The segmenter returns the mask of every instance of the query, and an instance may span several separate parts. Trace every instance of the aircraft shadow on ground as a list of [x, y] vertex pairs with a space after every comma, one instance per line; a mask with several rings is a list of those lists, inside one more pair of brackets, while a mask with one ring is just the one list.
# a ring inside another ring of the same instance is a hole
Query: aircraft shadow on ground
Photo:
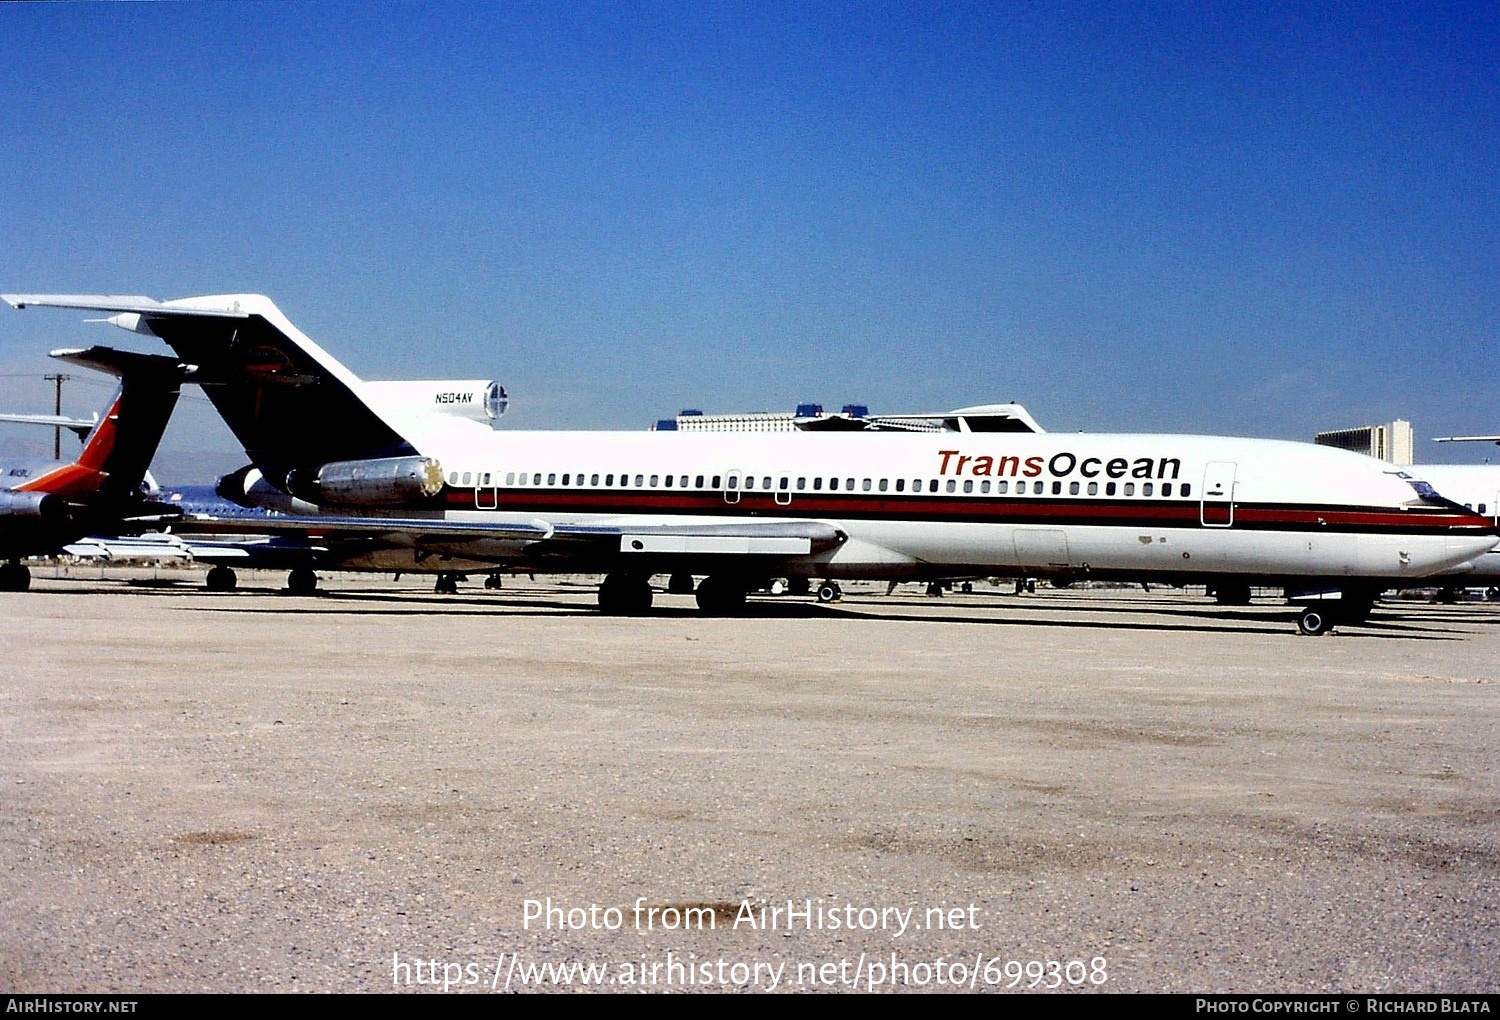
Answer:
[[[1296, 604], [1226, 607], [1211, 603], [1144, 603], [1140, 600], [1102, 600], [1087, 603], [1061, 604], [1056, 601], [1000, 601], [988, 599], [965, 602], [973, 596], [961, 595], [947, 603], [924, 597], [893, 600], [890, 604], [911, 608], [952, 609], [994, 609], [1012, 612], [1164, 615], [1226, 621], [1253, 621], [1274, 625], [1295, 621]], [[1392, 630], [1406, 632], [1384, 636], [1418, 636], [1448, 633], [1463, 636], [1467, 631], [1453, 628], [1500, 625], [1500, 611], [1486, 614], [1410, 602], [1404, 603], [1379, 603], [1367, 621], [1337, 627], [1346, 631]], [[920, 618], [943, 622], [1026, 623], [1034, 621], [1013, 618], [987, 619], [966, 616], [922, 614]], [[1168, 625], [1075, 621], [1056, 621], [1065, 626], [1136, 627], [1142, 629], [1185, 629]], [[1260, 628], [1215, 626], [1206, 631], [1248, 631]]]
[[[953, 612], [958, 606], [941, 606], [915, 599], [881, 603], [904, 611], [897, 616], [851, 600], [829, 605], [810, 602], [751, 600], [734, 619], [751, 620], [787, 619], [857, 620], [1010, 627], [1042, 627], [1132, 631], [1261, 634], [1292, 629], [1295, 620], [1291, 607], [1252, 609], [1203, 606], [1125, 604], [968, 606], [972, 613]], [[502, 592], [480, 596], [437, 596], [430, 593], [323, 591], [317, 595], [301, 597], [297, 605], [203, 605], [184, 607], [184, 611], [216, 613], [421, 616], [460, 615], [604, 617], [590, 604], [580, 604], [575, 594], [563, 599], [532, 595], [518, 597]], [[1367, 622], [1337, 627], [1336, 632], [1348, 636], [1410, 640], [1460, 640], [1472, 633], [1459, 627], [1498, 623], [1500, 619], [1449, 613], [1436, 616], [1420, 611], [1379, 610]], [[705, 619], [692, 605], [657, 606], [644, 616], [609, 619]], [[987, 608], [1002, 611], [1004, 616], [982, 615]], [[1153, 620], [1122, 619], [1126, 616], [1157, 616]], [[1080, 619], [1083, 614], [1114, 619]]]
[[[1055, 600], [1021, 600], [986, 593], [979, 596], [954, 595], [944, 599], [876, 595], [829, 604], [790, 599], [751, 599], [737, 619], [877, 620], [956, 625], [1074, 628], [1133, 631], [1260, 634], [1293, 628], [1294, 612], [1291, 606], [1225, 607], [1209, 604], [1145, 604], [1139, 599], [1102, 600], [1065, 604]], [[117, 580], [69, 577], [78, 587], [45, 587], [30, 593], [34, 596], [70, 596], [125, 593], [138, 597], [200, 595], [215, 601], [184, 607], [181, 611], [265, 615], [281, 614], [424, 616], [450, 614], [524, 616], [601, 616], [582, 589], [563, 595], [518, 594], [513, 588], [473, 595], [445, 595], [413, 590], [320, 590], [314, 595], [295, 595], [283, 588], [242, 586], [232, 592], [210, 593], [199, 582], [185, 578]], [[1477, 613], [1454, 606], [1383, 602], [1366, 622], [1336, 627], [1336, 632], [1348, 636], [1411, 640], [1459, 640], [1473, 633], [1468, 628], [1500, 625], [1500, 613]], [[701, 612], [687, 602], [680, 605], [656, 605], [643, 619], [703, 619]], [[261, 598], [280, 596], [269, 605], [224, 604], [247, 596]], [[1156, 619], [1122, 619], [1149, 615]]]
[[[1014, 627], [1049, 627], [1054, 628], [1214, 634], [1260, 634], [1295, 631], [1295, 618], [1291, 612], [1237, 613], [1185, 610], [1181, 607], [1164, 607], [1158, 610], [1135, 607], [1109, 610], [1093, 606], [1077, 607], [1076, 611], [1097, 614], [1104, 612], [1169, 615], [1174, 619], [1153, 621], [1082, 619], [1070, 619], [1054, 615], [1009, 616], [1002, 618], [931, 613], [896, 618], [843, 606], [840, 615], [873, 620], [899, 619], [913, 622]], [[1335, 633], [1349, 636], [1425, 640], [1461, 640], [1469, 634], [1458, 629], [1394, 625], [1371, 619], [1364, 623], [1335, 627]], [[1186, 622], [1183, 617], [1224, 622], [1211, 625]], [[1062, 607], [1050, 606], [1040, 612], [1053, 614], [1070, 612]]]

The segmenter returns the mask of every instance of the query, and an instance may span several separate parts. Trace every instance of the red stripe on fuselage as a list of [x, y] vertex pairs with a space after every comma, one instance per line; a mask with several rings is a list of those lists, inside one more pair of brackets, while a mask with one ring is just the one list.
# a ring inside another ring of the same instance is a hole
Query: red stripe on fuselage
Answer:
[[[1226, 529], [1200, 523], [1200, 501], [1056, 501], [986, 498], [964, 500], [939, 495], [884, 499], [860, 495], [833, 498], [794, 492], [789, 503], [777, 503], [771, 494], [741, 492], [738, 502], [726, 502], [719, 490], [672, 493], [660, 491], [480, 490], [481, 505], [476, 506], [473, 489], [446, 489], [442, 499], [448, 509], [485, 512], [528, 513], [564, 512], [609, 515], [648, 513], [671, 515], [869, 519], [913, 522], [1022, 524], [1035, 522], [1122, 527], [1203, 527], [1213, 530]], [[1236, 505], [1233, 527], [1272, 530], [1477, 533], [1496, 531], [1489, 519], [1436, 508], [1398, 510], [1296, 505]], [[1227, 505], [1208, 503], [1209, 511], [1227, 515]]]

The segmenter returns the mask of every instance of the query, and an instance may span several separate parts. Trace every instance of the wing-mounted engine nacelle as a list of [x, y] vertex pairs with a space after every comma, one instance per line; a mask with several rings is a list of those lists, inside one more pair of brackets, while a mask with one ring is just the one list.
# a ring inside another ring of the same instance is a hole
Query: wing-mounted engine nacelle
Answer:
[[43, 521], [58, 522], [66, 519], [68, 515], [68, 506], [65, 500], [50, 493], [3, 491], [0, 495], [0, 517], [27, 518]]
[[431, 457], [399, 457], [327, 463], [318, 468], [293, 470], [287, 477], [287, 489], [292, 495], [320, 505], [356, 507], [387, 507], [410, 506], [428, 501], [442, 491], [443, 481], [441, 465]]
[[496, 381], [474, 380], [425, 380], [421, 381], [377, 381], [364, 383], [366, 397], [380, 411], [400, 416], [433, 414], [465, 418], [494, 427], [508, 406], [508, 397], [503, 386]]

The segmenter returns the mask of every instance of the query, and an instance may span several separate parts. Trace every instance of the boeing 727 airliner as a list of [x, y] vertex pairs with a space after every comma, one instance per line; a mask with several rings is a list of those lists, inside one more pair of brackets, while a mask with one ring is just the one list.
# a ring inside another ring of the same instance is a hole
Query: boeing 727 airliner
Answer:
[[[313, 505], [330, 520], [375, 522], [412, 536], [413, 556], [426, 547], [474, 550], [477, 558], [522, 569], [604, 573], [598, 599], [605, 612], [642, 613], [651, 605], [650, 575], [667, 572], [706, 575], [695, 594], [706, 612], [734, 612], [760, 579], [770, 575], [824, 579], [938, 579], [1004, 573], [1203, 582], [1226, 576], [1253, 576], [1292, 586], [1336, 586], [1356, 595], [1378, 579], [1423, 577], [1474, 559], [1497, 544], [1494, 523], [1363, 456], [1302, 443], [1198, 436], [1028, 433], [894, 434], [877, 442], [843, 433], [498, 432], [469, 419], [379, 409], [366, 384], [302, 333], [265, 296], [230, 295], [159, 302], [143, 297], [6, 295], [7, 303], [109, 311], [112, 324], [168, 342], [251, 455], [255, 472], [241, 474], [241, 499], [254, 500], [259, 489]], [[1328, 613], [1317, 612], [1303, 629], [1325, 630]]]

